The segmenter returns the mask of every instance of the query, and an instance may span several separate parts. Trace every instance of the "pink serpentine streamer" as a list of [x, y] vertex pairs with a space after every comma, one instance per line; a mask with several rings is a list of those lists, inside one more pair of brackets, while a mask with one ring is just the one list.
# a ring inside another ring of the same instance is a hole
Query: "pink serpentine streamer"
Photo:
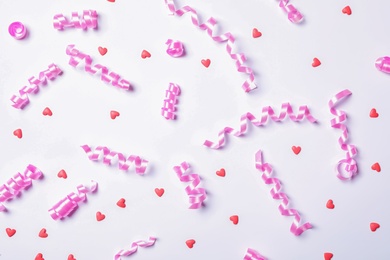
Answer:
[[172, 39], [168, 39], [166, 43], [168, 45], [166, 53], [172, 57], [176, 58], [182, 56], [184, 53], [184, 48], [182, 42], [173, 40]]
[[190, 207], [188, 208], [193, 209], [197, 209], [201, 207], [202, 207], [203, 202], [206, 198], [207, 197], [205, 189], [197, 187], [200, 183], [200, 178], [198, 174], [190, 173], [189, 173], [185, 175], [185, 173], [190, 167], [188, 163], [186, 162], [182, 162], [180, 166], [174, 166], [173, 170], [175, 171], [181, 182], [190, 182], [190, 183], [185, 189], [186, 192], [189, 197]]
[[[354, 158], [357, 154], [357, 150], [355, 146], [347, 143], [348, 139], [348, 129], [344, 123], [347, 119], [347, 115], [344, 111], [335, 109], [335, 106], [345, 98], [350, 96], [353, 93], [346, 89], [336, 94], [329, 102], [330, 112], [336, 117], [331, 120], [331, 127], [339, 129], [343, 132], [342, 133], [338, 140], [342, 150], [346, 151], [346, 158], [339, 161], [336, 167], [337, 177], [342, 180], [348, 180], [353, 178], [357, 174], [358, 170], [357, 163]], [[342, 166], [345, 164], [344, 170], [342, 170]]]
[[307, 106], [300, 106], [298, 114], [294, 115], [292, 107], [289, 103], [282, 104], [282, 108], [279, 116], [275, 115], [274, 110], [270, 106], [262, 107], [262, 115], [260, 120], [257, 120], [255, 116], [249, 112], [242, 115], [240, 121], [240, 130], [235, 130], [230, 127], [226, 127], [219, 132], [218, 137], [218, 144], [208, 140], [207, 139], [204, 143], [205, 146], [212, 149], [218, 149], [224, 146], [225, 142], [225, 135], [232, 133], [234, 136], [239, 137], [246, 133], [248, 126], [248, 120], [255, 126], [262, 126], [266, 124], [269, 118], [273, 121], [278, 122], [284, 120], [288, 116], [294, 122], [302, 121], [305, 117], [312, 123], [318, 122], [311, 114]]
[[179, 85], [170, 82], [168, 90], [166, 90], [166, 96], [165, 94], [166, 99], [164, 99], [164, 104], [161, 110], [162, 115], [168, 120], [174, 120], [175, 118], [175, 106], [177, 102], [177, 98], [181, 91]]
[[127, 171], [131, 164], [135, 163], [135, 169], [137, 174], [142, 175], [145, 173], [148, 163], [148, 161], [143, 159], [136, 155], [131, 155], [126, 158], [123, 154], [118, 152], [112, 151], [108, 148], [103, 146], [98, 146], [93, 153], [91, 150], [91, 147], [87, 145], [82, 145], [81, 147], [85, 152], [90, 160], [94, 161], [98, 161], [101, 153], [103, 153], [103, 163], [107, 165], [111, 165], [111, 161], [113, 160], [115, 156], [117, 157], [120, 170]]
[[29, 102], [29, 98], [27, 94], [36, 94], [39, 90], [39, 86], [42, 86], [47, 84], [47, 80], [53, 80], [62, 73], [62, 70], [59, 68], [54, 64], [50, 64], [48, 69], [40, 72], [38, 78], [32, 77], [28, 79], [30, 86], [25, 86], [19, 90], [19, 95], [13, 95], [10, 100], [14, 103], [13, 104], [12, 106], [18, 109], [23, 109]]
[[58, 30], [62, 30], [65, 28], [80, 28], [84, 30], [88, 28], [95, 29], [97, 28], [98, 24], [97, 20], [98, 16], [97, 12], [94, 10], [84, 10], [81, 18], [77, 12], [72, 12], [72, 17], [70, 21], [62, 14], [58, 14], [54, 15], [53, 20], [53, 24], [54, 28]]
[[78, 185], [77, 188], [77, 194], [73, 192], [69, 193], [66, 197], [62, 199], [58, 202], [51, 208], [48, 210], [51, 217], [55, 220], [62, 219], [69, 215], [77, 209], [79, 203], [82, 202], [86, 201], [87, 198], [85, 194], [96, 191], [98, 186], [97, 182], [93, 181], [90, 182], [92, 183], [90, 188], [88, 188], [83, 185]]
[[234, 60], [238, 71], [249, 75], [249, 78], [243, 83], [242, 87], [247, 93], [258, 87], [254, 84], [255, 77], [252, 69], [243, 65], [246, 60], [246, 56], [242, 53], [238, 54], [233, 53], [232, 50], [235, 42], [235, 38], [230, 32], [217, 36], [213, 36], [214, 27], [218, 23], [213, 17], [209, 18], [205, 23], [201, 24], [200, 23], [196, 10], [189, 6], [185, 6], [177, 10], [173, 0], [164, 0], [171, 13], [180, 16], [180, 17], [187, 12], [191, 13], [191, 19], [193, 24], [197, 27], [203, 30], [207, 31], [208, 35], [215, 41], [220, 43], [227, 42], [226, 49], [231, 58]]
[[130, 249], [128, 250], [121, 250], [114, 256], [114, 260], [121, 260], [122, 255], [123, 256], [127, 256], [131, 255], [137, 251], [139, 246], [143, 248], [153, 246], [156, 240], [156, 238], [154, 237], [149, 237], [149, 241], [140, 240], [138, 241], [133, 242]]
[[26, 168], [23, 174], [19, 173], [16, 174], [12, 177], [4, 184], [0, 186], [0, 211], [6, 211], [6, 208], [3, 203], [16, 197], [22, 190], [26, 189], [32, 185], [32, 180], [36, 180], [42, 178], [43, 174], [38, 168], [33, 165], [29, 164]]
[[292, 224], [290, 230], [294, 235], [298, 236], [308, 229], [312, 229], [312, 225], [308, 222], [299, 227], [299, 225], [301, 218], [299, 213], [297, 210], [288, 208], [289, 200], [287, 196], [284, 192], [281, 192], [282, 186], [280, 180], [272, 176], [273, 170], [272, 166], [267, 163], [263, 163], [262, 152], [260, 149], [255, 155], [256, 167], [258, 170], [262, 172], [262, 178], [265, 184], [274, 184], [275, 186], [271, 189], [270, 193], [271, 193], [273, 199], [278, 200], [282, 200], [279, 206], [279, 210], [283, 216], [295, 216]]
[[253, 249], [249, 248], [248, 247], [246, 254], [244, 258], [244, 260], [266, 260], [268, 259], [260, 254], [260, 253]]
[[385, 73], [390, 73], [390, 57], [386, 56], [385, 57], [381, 57], [376, 60], [375, 65], [378, 70]]
[[280, 8], [288, 15], [288, 19], [293, 23], [298, 23], [302, 21], [303, 20], [303, 16], [292, 4], [288, 4], [289, 2], [289, 0], [280, 0], [279, 5]]
[[98, 64], [92, 66], [92, 60], [91, 56], [83, 53], [75, 48], [74, 49], [74, 45], [68, 45], [66, 50], [66, 54], [70, 56], [69, 65], [76, 67], [81, 61], [85, 60], [85, 71], [91, 74], [96, 74], [101, 69], [101, 80], [106, 83], [110, 83], [114, 86], [123, 89], [127, 90], [131, 90], [130, 82], [124, 79], [120, 79], [120, 75], [113, 72], [109, 72], [108, 68], [102, 65]]

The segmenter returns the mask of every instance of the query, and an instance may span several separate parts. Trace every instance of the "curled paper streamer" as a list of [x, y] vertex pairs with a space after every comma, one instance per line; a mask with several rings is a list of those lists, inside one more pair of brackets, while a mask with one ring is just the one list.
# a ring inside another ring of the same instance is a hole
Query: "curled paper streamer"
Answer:
[[27, 30], [23, 23], [19, 22], [14, 22], [10, 24], [8, 30], [9, 34], [14, 38], [18, 40], [22, 39], [26, 36]]
[[91, 74], [96, 74], [101, 69], [101, 80], [106, 83], [110, 83], [114, 86], [123, 89], [127, 90], [131, 90], [130, 82], [124, 79], [120, 79], [120, 75], [109, 71], [108, 68], [102, 65], [98, 64], [92, 66], [92, 58], [88, 55], [83, 53], [75, 48], [74, 49], [74, 45], [68, 45], [66, 50], [66, 54], [70, 56], [69, 65], [75, 67], [83, 60], [85, 60], [85, 71]]
[[280, 0], [279, 5], [280, 8], [288, 15], [288, 19], [293, 23], [298, 23], [302, 21], [303, 20], [303, 16], [292, 4], [288, 4], [289, 2], [289, 0]]
[[381, 57], [376, 60], [375, 65], [378, 70], [385, 73], [390, 73], [390, 57], [384, 56], [386, 57]]
[[83, 185], [78, 185], [77, 188], [77, 194], [73, 192], [69, 193], [66, 197], [57, 202], [53, 207], [48, 210], [51, 217], [55, 220], [62, 219], [69, 215], [77, 209], [79, 203], [82, 202], [86, 201], [87, 198], [85, 194], [93, 192], [98, 189], [96, 188], [98, 187], [98, 183], [94, 181], [90, 181], [92, 183], [90, 188], [88, 188]]
[[167, 54], [174, 58], [182, 56], [184, 52], [184, 48], [182, 42], [178, 41], [175, 41], [171, 39], [168, 39], [166, 43], [168, 45], [167, 50]]
[[166, 96], [165, 94], [166, 99], [164, 99], [164, 104], [161, 110], [162, 115], [168, 120], [171, 119], [175, 119], [175, 106], [177, 102], [177, 98], [181, 91], [179, 85], [170, 82], [168, 90], [166, 90]]
[[0, 211], [6, 211], [6, 208], [3, 203], [16, 197], [22, 190], [26, 189], [32, 185], [32, 180], [36, 180], [40, 179], [43, 174], [38, 168], [33, 165], [29, 164], [26, 168], [23, 174], [19, 173], [16, 174], [11, 178], [4, 184], [0, 186]]
[[54, 15], [53, 20], [53, 24], [54, 28], [58, 30], [62, 30], [65, 28], [80, 28], [84, 30], [88, 28], [95, 29], [97, 28], [98, 24], [97, 20], [98, 16], [97, 12], [94, 10], [84, 10], [81, 18], [77, 12], [72, 12], [72, 17], [70, 21], [62, 14], [58, 14]]
[[[342, 131], [342, 135], [339, 137], [338, 141], [342, 150], [346, 152], [346, 158], [339, 161], [336, 167], [337, 177], [342, 180], [348, 180], [353, 178], [357, 174], [358, 170], [357, 163], [354, 158], [357, 154], [357, 150], [355, 146], [347, 143], [348, 139], [348, 127], [343, 123], [347, 120], [347, 115], [344, 111], [335, 109], [335, 107], [339, 102], [345, 98], [349, 97], [353, 93], [346, 89], [336, 94], [329, 102], [330, 112], [336, 117], [331, 120], [331, 127], [339, 129]], [[344, 171], [342, 168], [343, 164], [345, 166]]]
[[91, 150], [91, 147], [87, 145], [82, 145], [81, 147], [85, 152], [90, 160], [95, 161], [99, 161], [99, 157], [103, 152], [103, 163], [107, 165], [111, 165], [111, 162], [114, 158], [116, 156], [118, 160], [119, 170], [127, 171], [131, 165], [131, 164], [135, 164], [135, 169], [137, 174], [142, 175], [145, 173], [148, 163], [148, 161], [143, 159], [136, 155], [131, 155], [126, 158], [123, 154], [118, 152], [112, 151], [108, 148], [103, 146], [98, 146], [93, 153]]
[[136, 252], [139, 246], [140, 247], [144, 247], [142, 248], [153, 246], [156, 240], [156, 238], [154, 237], [149, 237], [149, 241], [140, 240], [138, 241], [133, 242], [130, 249], [126, 250], [121, 250], [114, 256], [114, 260], [121, 260], [121, 257], [124, 256], [129, 256]]
[[39, 74], [38, 78], [32, 77], [28, 79], [30, 86], [25, 86], [19, 90], [19, 95], [13, 95], [10, 100], [14, 103], [13, 104], [12, 106], [18, 109], [22, 109], [29, 103], [29, 99], [27, 94], [35, 94], [39, 91], [39, 87], [47, 84], [47, 80], [53, 80], [58, 76], [62, 74], [62, 70], [59, 68], [54, 64], [50, 64], [48, 69], [41, 72]]
[[244, 255], [244, 260], [267, 260], [267, 258], [266, 258], [260, 254], [260, 253], [253, 249], [249, 248], [248, 248], [245, 257]]
[[238, 71], [249, 75], [249, 78], [243, 83], [242, 87], [247, 93], [258, 87], [254, 84], [255, 77], [252, 69], [243, 65], [246, 60], [246, 56], [242, 53], [238, 54], [232, 52], [233, 46], [234, 46], [235, 38], [230, 32], [217, 36], [213, 36], [214, 28], [217, 22], [213, 17], [209, 18], [205, 23], [201, 24], [200, 23], [196, 10], [189, 6], [185, 6], [177, 10], [173, 0], [164, 0], [171, 13], [180, 16], [180, 17], [187, 12], [191, 13], [191, 19], [193, 24], [197, 27], [203, 30], [207, 31], [208, 35], [215, 41], [220, 43], [227, 42], [226, 49], [231, 58], [234, 60]]
[[191, 173], [185, 174], [185, 173], [190, 167], [188, 163], [186, 162], [182, 162], [180, 166], [174, 166], [173, 170], [175, 171], [181, 182], [190, 182], [190, 183], [185, 189], [186, 192], [189, 197], [190, 207], [188, 208], [193, 209], [197, 209], [201, 207], [203, 203], [203, 202], [206, 198], [206, 193], [205, 189], [197, 187], [200, 183], [200, 178], [198, 174]]
[[281, 182], [278, 178], [272, 177], [273, 169], [271, 165], [267, 163], [263, 163], [262, 153], [261, 149], [255, 154], [256, 168], [257, 169], [262, 172], [262, 178], [265, 184], [274, 184], [275, 186], [271, 189], [270, 193], [271, 193], [273, 199], [277, 200], [281, 200], [281, 203], [278, 207], [280, 212], [283, 216], [295, 216], [292, 224], [290, 230], [294, 235], [298, 236], [308, 229], [312, 229], [312, 225], [308, 222], [300, 226], [299, 225], [301, 218], [299, 213], [297, 210], [288, 208], [289, 200], [285, 193], [281, 192], [282, 186]]
[[284, 120], [288, 116], [292, 121], [297, 122], [302, 121], [306, 117], [311, 123], [315, 123], [317, 121], [311, 114], [307, 106], [300, 106], [298, 114], [294, 115], [291, 105], [287, 103], [282, 104], [282, 108], [279, 116], [276, 116], [273, 109], [269, 106], [263, 107], [262, 110], [262, 115], [260, 120], [256, 119], [254, 115], [249, 112], [242, 115], [240, 121], [240, 130], [235, 130], [230, 127], [226, 127], [219, 132], [218, 137], [218, 144], [208, 140], [207, 139], [204, 143], [205, 146], [212, 149], [218, 149], [224, 146], [225, 142], [225, 134], [232, 134], [237, 137], [239, 137], [246, 133], [248, 126], [248, 120], [255, 126], [262, 126], [266, 124], [269, 118], [273, 121], [278, 122]]

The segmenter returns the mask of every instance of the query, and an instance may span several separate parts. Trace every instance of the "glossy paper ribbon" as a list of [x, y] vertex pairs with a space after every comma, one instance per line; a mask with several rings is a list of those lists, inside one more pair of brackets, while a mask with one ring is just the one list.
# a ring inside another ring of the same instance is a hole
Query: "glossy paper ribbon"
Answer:
[[204, 143], [205, 146], [212, 149], [218, 149], [224, 146], [225, 142], [225, 135], [229, 134], [233, 134], [234, 136], [239, 137], [246, 133], [248, 126], [248, 121], [255, 126], [262, 126], [266, 124], [269, 119], [273, 121], [278, 122], [283, 120], [288, 116], [292, 121], [297, 122], [302, 121], [306, 117], [311, 123], [315, 123], [317, 121], [311, 114], [307, 106], [300, 106], [298, 114], [294, 115], [292, 107], [289, 103], [282, 104], [282, 108], [279, 116], [275, 115], [274, 110], [270, 106], [262, 107], [262, 115], [260, 120], [256, 119], [254, 115], [249, 112], [242, 115], [240, 121], [240, 130], [235, 130], [230, 127], [226, 127], [219, 132], [218, 137], [218, 144], [208, 140], [207, 139]]
[[[342, 135], [339, 137], [338, 141], [342, 150], [346, 152], [346, 158], [339, 161], [336, 167], [337, 177], [342, 180], [348, 180], [353, 178], [357, 174], [358, 170], [357, 163], [354, 158], [357, 154], [357, 150], [355, 146], [351, 144], [348, 144], [348, 127], [343, 123], [347, 120], [347, 115], [344, 111], [335, 109], [335, 106], [339, 103], [345, 98], [349, 97], [353, 93], [346, 89], [336, 94], [329, 102], [330, 112], [336, 117], [331, 120], [331, 127], [339, 129], [342, 131]], [[343, 165], [345, 166], [343, 171]]]
[[178, 85], [174, 83], [169, 83], [169, 87], [166, 91], [163, 107], [161, 108], [161, 112], [164, 117], [168, 120], [174, 120], [175, 118], [175, 107], [178, 101], [177, 98], [180, 94], [181, 91], [179, 85]]
[[138, 247], [142, 247], [143, 248], [153, 246], [156, 240], [156, 238], [154, 237], [149, 237], [149, 241], [140, 240], [138, 241], [133, 242], [130, 249], [126, 250], [121, 250], [114, 256], [114, 260], [121, 260], [121, 257], [124, 256], [129, 256], [136, 252], [138, 249]]
[[171, 39], [168, 39], [166, 43], [168, 45], [166, 53], [172, 57], [176, 58], [182, 56], [184, 53], [184, 49], [183, 44], [179, 41], [175, 41]]
[[289, 200], [287, 196], [284, 192], [281, 192], [282, 186], [281, 182], [278, 178], [272, 177], [273, 169], [271, 165], [263, 162], [262, 153], [260, 149], [255, 155], [256, 169], [262, 172], [262, 178], [265, 183], [269, 185], [274, 184], [275, 186], [271, 189], [270, 193], [271, 193], [273, 199], [277, 200], [281, 200], [281, 204], [279, 205], [279, 209], [280, 213], [284, 216], [295, 216], [292, 224], [290, 230], [294, 235], [298, 236], [308, 229], [312, 229], [312, 225], [308, 222], [303, 224], [304, 225], [299, 226], [301, 219], [299, 212], [297, 210], [288, 208]]
[[244, 260], [267, 260], [267, 258], [266, 258], [260, 254], [260, 253], [253, 249], [249, 248], [248, 248], [245, 257], [244, 255]]
[[188, 208], [193, 209], [197, 209], [202, 207], [203, 202], [206, 198], [207, 197], [205, 189], [197, 187], [200, 183], [200, 178], [198, 174], [192, 173], [185, 174], [185, 172], [189, 170], [190, 166], [187, 162], [182, 162], [180, 166], [174, 166], [173, 170], [175, 171], [181, 182], [190, 182], [190, 183], [185, 189], [186, 192], [189, 197], [190, 207]]
[[249, 92], [257, 87], [254, 82], [255, 78], [254, 74], [252, 69], [243, 65], [246, 60], [246, 56], [242, 53], [238, 54], [231, 52], [234, 46], [235, 38], [230, 32], [217, 36], [213, 36], [214, 28], [217, 22], [213, 17], [209, 18], [205, 23], [201, 24], [200, 23], [196, 10], [189, 6], [185, 6], [177, 10], [173, 0], [164, 0], [171, 13], [180, 16], [188, 12], [191, 14], [191, 19], [193, 24], [197, 27], [203, 30], [207, 31], [208, 35], [215, 41], [220, 43], [227, 42], [226, 49], [231, 58], [234, 60], [238, 71], [249, 75], [249, 78], [243, 83], [242, 88], [246, 91], [244, 92]]
[[91, 150], [91, 147], [87, 145], [82, 145], [81, 147], [85, 152], [90, 160], [95, 161], [99, 161], [99, 156], [103, 153], [103, 163], [107, 165], [111, 165], [111, 161], [116, 157], [117, 157], [119, 168], [120, 170], [127, 171], [132, 164], [136, 165], [135, 166], [135, 170], [137, 174], [142, 175], [145, 173], [148, 163], [149, 162], [136, 155], [131, 155], [126, 158], [123, 154], [118, 152], [112, 151], [108, 148], [103, 146], [98, 146], [93, 153]]
[[288, 19], [293, 23], [298, 23], [302, 21], [303, 20], [303, 16], [292, 4], [288, 4], [289, 2], [289, 0], [280, 0], [279, 7], [288, 15]]
[[73, 192], [69, 193], [66, 197], [62, 199], [58, 202], [50, 209], [48, 210], [51, 217], [55, 220], [62, 219], [69, 215], [77, 209], [79, 203], [82, 202], [86, 201], [86, 194], [89, 193], [94, 192], [96, 191], [98, 186], [97, 182], [93, 181], [90, 182], [92, 183], [90, 188], [88, 188], [83, 185], [78, 185], [77, 188], [77, 194]]
[[18, 40], [22, 39], [26, 36], [27, 32], [27, 30], [23, 23], [19, 22], [14, 22], [9, 25], [8, 30], [9, 34], [14, 38]]
[[13, 95], [10, 100], [14, 103], [13, 104], [12, 106], [18, 109], [22, 109], [29, 103], [29, 99], [27, 94], [35, 94], [39, 91], [39, 87], [47, 84], [47, 80], [53, 80], [58, 76], [62, 74], [62, 70], [59, 68], [54, 64], [50, 64], [48, 69], [41, 72], [39, 74], [38, 78], [32, 77], [28, 79], [30, 86], [25, 86], [19, 90], [19, 95]]
[[376, 60], [375, 65], [378, 70], [385, 73], [390, 73], [390, 57], [384, 56], [386, 57], [381, 57]]
[[58, 30], [62, 30], [65, 28], [80, 28], [84, 30], [88, 28], [95, 29], [98, 27], [98, 19], [97, 21], [98, 16], [97, 12], [94, 10], [84, 10], [81, 18], [77, 12], [72, 12], [72, 17], [70, 21], [62, 14], [58, 14], [54, 15], [53, 20], [53, 24], [54, 28]]
[[29, 164], [26, 168], [23, 174], [19, 173], [16, 174], [11, 178], [4, 184], [0, 186], [0, 211], [6, 211], [6, 208], [3, 203], [14, 198], [18, 196], [21, 191], [26, 189], [32, 185], [32, 180], [37, 180], [41, 178], [43, 174], [38, 168], [33, 165]]
[[69, 65], [76, 67], [81, 61], [85, 60], [85, 71], [91, 74], [96, 74], [101, 69], [101, 80], [106, 83], [110, 83], [114, 86], [123, 89], [127, 90], [131, 90], [130, 82], [124, 79], [120, 79], [120, 75], [109, 71], [108, 68], [102, 65], [98, 64], [92, 66], [92, 58], [88, 55], [83, 53], [75, 48], [74, 45], [68, 45], [66, 50], [66, 54], [70, 56]]

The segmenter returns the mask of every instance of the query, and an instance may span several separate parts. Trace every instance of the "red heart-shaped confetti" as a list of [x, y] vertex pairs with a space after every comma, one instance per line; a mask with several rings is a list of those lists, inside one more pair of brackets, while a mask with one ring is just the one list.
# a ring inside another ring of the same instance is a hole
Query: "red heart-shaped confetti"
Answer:
[[13, 134], [20, 139], [22, 138], [22, 130], [21, 129], [17, 129], [13, 131]]
[[111, 112], [110, 110], [110, 115], [111, 119], [114, 119], [118, 116], [120, 116], [120, 113], [118, 111], [112, 110]]
[[61, 178], [67, 179], [67, 174], [65, 170], [61, 169], [58, 173], [57, 175], [60, 179]]
[[47, 238], [48, 236], [48, 235], [45, 228], [42, 228], [39, 233], [39, 237], [43, 238]]
[[210, 59], [205, 59], [207, 60], [202, 59], [201, 62], [207, 69], [209, 67], [211, 62]]
[[52, 116], [52, 110], [51, 112], [50, 108], [46, 107], [43, 111], [42, 114], [45, 116]]
[[352, 13], [350, 6], [347, 6], [342, 9], [342, 13], [349, 15], [353, 14]]
[[326, 204], [326, 207], [329, 209], [334, 209], [335, 207], [334, 202], [333, 204], [333, 200], [329, 199]]
[[194, 239], [190, 239], [186, 241], [186, 246], [187, 244], [188, 248], [193, 248], [193, 247], [196, 242]]
[[96, 217], [97, 221], [101, 221], [105, 219], [105, 215], [103, 214], [99, 211], [96, 213]]
[[375, 222], [371, 222], [370, 224], [370, 228], [372, 232], [375, 232], [379, 227], [380, 229], [380, 225], [379, 224]]
[[15, 229], [7, 228], [6, 227], [6, 232], [9, 237], [12, 237], [16, 232], [16, 230]]
[[381, 167], [379, 163], [378, 162], [374, 163], [371, 167], [371, 169], [376, 171], [379, 172], [381, 171]]
[[164, 194], [165, 190], [162, 188], [155, 188], [155, 193], [160, 197]]
[[259, 32], [257, 28], [253, 28], [252, 33], [253, 38], [257, 38], [262, 36], [262, 33], [260, 31]]
[[231, 215], [229, 219], [233, 222], [234, 226], [235, 225], [239, 224], [238, 223], [239, 218], [238, 215], [232, 215], [232, 217]]
[[297, 156], [301, 151], [301, 147], [299, 146], [292, 146], [293, 153], [294, 152]]
[[317, 58], [313, 58], [312, 67], [317, 67], [321, 65], [321, 63], [319, 59]]
[[106, 1], [114, 3], [116, 1], [114, 0], [108, 0]]
[[143, 50], [141, 54], [141, 56], [143, 59], [148, 58], [152, 57], [151, 56], [151, 55], [148, 51], [144, 50]]
[[370, 113], [370, 117], [373, 118], [377, 118], [379, 115], [374, 107], [373, 109], [371, 109]]
[[333, 254], [328, 252], [327, 252], [325, 253], [324, 254], [324, 260], [331, 260], [333, 258]]
[[98, 49], [99, 53], [103, 56], [107, 53], [107, 48], [104, 48], [99, 46]]
[[122, 199], [118, 200], [117, 204], [116, 202], [117, 206], [118, 206], [122, 208], [125, 208], [126, 207], [125, 200], [124, 198], [120, 198]]
[[44, 260], [42, 253], [38, 253], [35, 258], [35, 260]]
[[69, 254], [68, 257], [68, 259], [66, 260], [76, 260], [76, 258], [74, 258], [73, 254]]
[[226, 173], [224, 168], [219, 169], [221, 170], [216, 171], [216, 175], [220, 176], [221, 177], [225, 177]]

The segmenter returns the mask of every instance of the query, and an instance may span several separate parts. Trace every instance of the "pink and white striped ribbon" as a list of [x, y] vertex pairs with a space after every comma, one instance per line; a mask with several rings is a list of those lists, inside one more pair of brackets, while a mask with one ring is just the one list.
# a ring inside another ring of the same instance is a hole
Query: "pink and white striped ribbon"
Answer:
[[70, 20], [70, 21], [62, 14], [58, 14], [54, 15], [53, 20], [53, 24], [54, 28], [58, 30], [62, 30], [68, 28], [80, 28], [84, 30], [89, 29], [87, 28], [96, 29], [98, 26], [98, 19], [97, 21], [98, 16], [97, 12], [94, 10], [84, 10], [81, 18], [77, 12], [72, 12], [72, 16]]
[[177, 98], [180, 94], [181, 91], [179, 85], [178, 85], [174, 83], [169, 83], [169, 87], [166, 91], [163, 107], [161, 109], [162, 116], [163, 116], [168, 120], [174, 120], [176, 116], [175, 115], [176, 108], [175, 107], [178, 102]]
[[155, 244], [156, 238], [154, 237], [149, 237], [149, 241], [141, 240], [136, 241], [131, 244], [131, 248], [127, 250], [121, 250], [114, 256], [114, 260], [121, 260], [121, 257], [124, 256], [129, 256], [137, 252], [139, 246], [140, 247], [144, 248], [152, 246]]
[[293, 23], [298, 23], [302, 21], [303, 19], [303, 15], [291, 4], [289, 4], [289, 0], [280, 0], [279, 5], [280, 8], [288, 15], [288, 19]]
[[260, 253], [253, 249], [249, 248], [248, 248], [245, 257], [244, 255], [244, 260], [267, 260], [267, 258], [266, 258], [260, 254]]

